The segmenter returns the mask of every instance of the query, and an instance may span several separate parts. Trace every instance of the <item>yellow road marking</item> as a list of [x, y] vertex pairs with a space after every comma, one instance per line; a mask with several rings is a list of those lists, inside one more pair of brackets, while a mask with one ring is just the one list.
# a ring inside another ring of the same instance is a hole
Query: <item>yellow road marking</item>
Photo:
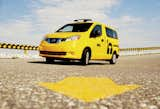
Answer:
[[51, 90], [65, 95], [71, 97], [76, 98], [83, 101], [87, 102], [91, 102], [96, 100], [101, 99], [112, 96], [124, 93], [124, 92], [129, 91], [135, 89], [139, 87], [139, 85], [118, 85], [111, 80], [112, 79], [107, 78], [103, 78], [85, 77], [70, 77], [56, 83], [44, 83], [46, 82], [39, 83], [39, 85]]

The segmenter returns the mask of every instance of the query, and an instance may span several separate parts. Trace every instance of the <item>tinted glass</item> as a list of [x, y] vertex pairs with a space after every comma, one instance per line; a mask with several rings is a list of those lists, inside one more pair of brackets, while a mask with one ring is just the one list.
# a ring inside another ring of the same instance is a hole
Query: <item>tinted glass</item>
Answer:
[[116, 38], [118, 38], [117, 33], [117, 32], [111, 29], [107, 28], [106, 29], [106, 35], [109, 37], [118, 39]]
[[116, 39], [118, 38], [117, 33], [116, 31], [113, 31], [113, 38], [117, 38]]
[[111, 29], [107, 28], [106, 27], [106, 32], [107, 36], [112, 37], [113, 37], [113, 33]]
[[91, 34], [91, 36], [97, 32], [95, 31], [99, 31], [101, 36], [102, 32], [102, 27], [100, 25], [96, 25], [92, 31]]
[[59, 32], [84, 32], [88, 30], [92, 24], [93, 23], [82, 23], [78, 24], [68, 24], [64, 26], [58, 30], [56, 31]]

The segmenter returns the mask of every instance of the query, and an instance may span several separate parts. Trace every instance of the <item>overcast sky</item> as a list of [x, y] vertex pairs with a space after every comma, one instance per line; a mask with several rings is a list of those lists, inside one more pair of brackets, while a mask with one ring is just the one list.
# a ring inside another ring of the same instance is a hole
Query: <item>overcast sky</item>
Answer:
[[160, 0], [0, 0], [0, 42], [24, 44], [38, 45], [39, 43], [47, 33], [53, 32], [61, 26], [78, 18], [90, 18], [96, 21], [102, 22], [117, 28], [119, 35], [121, 48], [128, 47], [133, 47], [156, 46], [160, 46]]

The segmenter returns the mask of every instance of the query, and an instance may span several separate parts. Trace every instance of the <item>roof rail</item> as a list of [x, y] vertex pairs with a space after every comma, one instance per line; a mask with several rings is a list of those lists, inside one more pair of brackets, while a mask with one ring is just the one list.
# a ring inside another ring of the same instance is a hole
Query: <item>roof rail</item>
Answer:
[[82, 22], [80, 21], [85, 22], [92, 21], [92, 19], [77, 19], [73, 21], [76, 22]]

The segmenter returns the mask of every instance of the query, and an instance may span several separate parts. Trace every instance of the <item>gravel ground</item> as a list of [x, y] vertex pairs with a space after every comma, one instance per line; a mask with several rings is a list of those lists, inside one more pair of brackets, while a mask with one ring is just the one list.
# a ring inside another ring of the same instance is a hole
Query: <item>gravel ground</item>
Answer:
[[[57, 62], [53, 64], [46, 64], [43, 59], [0, 59], [0, 109], [160, 109], [160, 54], [154, 54], [156, 55], [133, 56], [129, 56], [121, 57], [116, 65], [111, 65], [106, 62], [91, 62], [91, 64], [87, 66], [82, 66], [75, 62], [67, 63], [69, 62]], [[142, 87], [132, 91], [124, 93], [123, 94], [104, 99], [99, 100], [95, 102], [90, 103], [86, 103], [51, 91], [37, 85], [40, 82], [56, 82], [71, 76], [75, 76], [98, 77], [106, 77], [110, 78], [114, 81], [119, 84], [137, 84], [142, 86]]]

